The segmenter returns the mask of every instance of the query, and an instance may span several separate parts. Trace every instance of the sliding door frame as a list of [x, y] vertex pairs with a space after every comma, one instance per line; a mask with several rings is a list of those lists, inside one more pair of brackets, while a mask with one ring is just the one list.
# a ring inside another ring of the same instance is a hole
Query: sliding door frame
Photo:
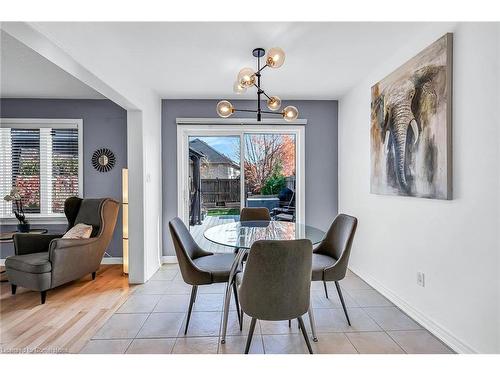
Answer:
[[230, 121], [218, 119], [181, 119], [177, 118], [177, 207], [178, 215], [188, 226], [189, 220], [189, 193], [187, 184], [189, 173], [189, 167], [188, 144], [190, 136], [227, 136], [240, 137], [240, 195], [240, 205], [244, 204], [245, 200], [244, 183], [244, 161], [245, 149], [244, 134], [290, 134], [295, 136], [296, 156], [296, 219], [298, 223], [305, 223], [305, 125], [308, 120], [298, 120], [292, 124], [279, 120], [270, 120], [259, 122], [248, 119], [243, 119]]

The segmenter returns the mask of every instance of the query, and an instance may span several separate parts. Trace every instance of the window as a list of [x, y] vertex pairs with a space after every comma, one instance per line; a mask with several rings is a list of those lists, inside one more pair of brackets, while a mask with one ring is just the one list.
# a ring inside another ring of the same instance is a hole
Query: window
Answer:
[[46, 218], [64, 216], [64, 202], [68, 197], [82, 195], [82, 120], [40, 119], [0, 119], [0, 196], [2, 200], [0, 204], [0, 219], [14, 218], [12, 202], [4, 202], [3, 198], [14, 186], [20, 190], [23, 201], [24, 209], [29, 219]]

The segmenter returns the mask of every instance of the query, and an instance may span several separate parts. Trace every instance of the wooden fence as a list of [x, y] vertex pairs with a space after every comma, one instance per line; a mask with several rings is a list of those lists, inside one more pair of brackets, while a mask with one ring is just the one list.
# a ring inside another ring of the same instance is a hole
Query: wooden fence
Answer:
[[[209, 207], [214, 207], [218, 205], [227, 204], [240, 202], [240, 179], [201, 179], [201, 188], [202, 204]], [[295, 192], [295, 176], [290, 176], [286, 178], [286, 186]]]
[[210, 206], [215, 206], [223, 202], [228, 203], [240, 202], [240, 179], [201, 179], [202, 204]]

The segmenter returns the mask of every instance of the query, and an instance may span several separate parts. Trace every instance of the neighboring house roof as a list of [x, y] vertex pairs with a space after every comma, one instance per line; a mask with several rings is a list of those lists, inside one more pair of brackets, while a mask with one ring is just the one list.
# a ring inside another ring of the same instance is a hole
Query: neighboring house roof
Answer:
[[225, 155], [219, 152], [200, 139], [197, 138], [189, 142], [189, 146], [190, 150], [196, 151], [198, 153], [202, 154], [206, 158], [209, 163], [228, 164], [237, 169], [241, 167]]

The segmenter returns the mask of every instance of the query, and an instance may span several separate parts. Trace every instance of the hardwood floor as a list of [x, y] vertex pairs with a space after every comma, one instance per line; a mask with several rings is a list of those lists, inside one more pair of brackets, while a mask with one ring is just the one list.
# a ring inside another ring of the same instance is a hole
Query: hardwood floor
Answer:
[[40, 305], [40, 293], [31, 291], [18, 287], [16, 295], [12, 296], [10, 283], [0, 283], [0, 353], [28, 353], [35, 352], [58, 353], [78, 353], [87, 342], [127, 298], [134, 288], [128, 284], [128, 279], [122, 275], [122, 265], [105, 265], [99, 270], [95, 281], [91, 281], [91, 275], [52, 290], [48, 291], [46, 304]]

